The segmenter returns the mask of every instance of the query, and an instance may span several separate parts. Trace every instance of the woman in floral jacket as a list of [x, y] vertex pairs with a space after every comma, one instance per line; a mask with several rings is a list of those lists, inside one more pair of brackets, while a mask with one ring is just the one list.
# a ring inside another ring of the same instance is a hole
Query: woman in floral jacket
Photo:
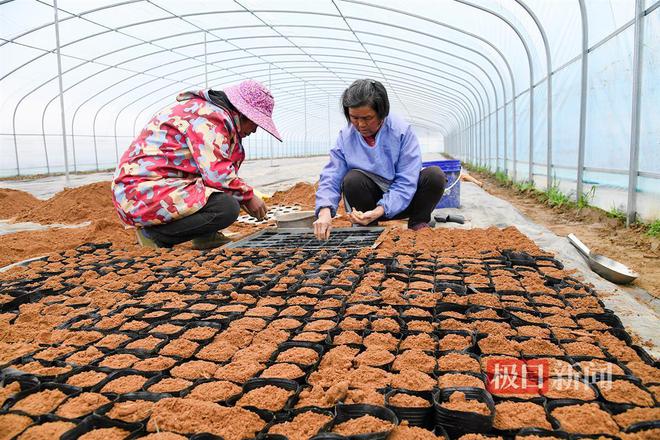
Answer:
[[208, 90], [182, 93], [177, 98], [178, 102], [155, 115], [122, 156], [112, 183], [113, 201], [123, 223], [137, 228], [138, 243], [151, 247], [168, 247], [191, 240], [195, 249], [207, 249], [224, 244], [228, 240], [218, 231], [227, 227], [235, 221], [242, 206], [252, 215], [260, 219], [266, 216], [266, 205], [237, 174], [246, 154], [240, 140], [256, 131], [257, 125], [281, 141], [281, 137], [272, 120], [274, 101], [270, 91], [256, 81], [247, 80], [221, 91]]

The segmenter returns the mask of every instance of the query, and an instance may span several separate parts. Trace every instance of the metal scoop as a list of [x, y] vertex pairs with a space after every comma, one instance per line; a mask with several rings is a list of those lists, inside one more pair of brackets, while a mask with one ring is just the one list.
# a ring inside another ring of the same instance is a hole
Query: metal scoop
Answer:
[[628, 267], [616, 261], [602, 255], [591, 253], [590, 249], [572, 233], [567, 236], [569, 240], [587, 260], [591, 269], [604, 278], [616, 284], [628, 284], [635, 280], [640, 275]]

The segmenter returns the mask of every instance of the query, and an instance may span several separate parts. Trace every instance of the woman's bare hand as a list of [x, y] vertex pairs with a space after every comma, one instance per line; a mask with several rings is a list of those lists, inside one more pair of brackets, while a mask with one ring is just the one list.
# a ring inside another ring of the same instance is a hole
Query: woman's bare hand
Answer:
[[329, 208], [322, 208], [319, 212], [317, 220], [313, 223], [314, 229], [314, 233], [317, 239], [322, 240], [328, 240], [332, 226], [332, 217], [331, 212]]

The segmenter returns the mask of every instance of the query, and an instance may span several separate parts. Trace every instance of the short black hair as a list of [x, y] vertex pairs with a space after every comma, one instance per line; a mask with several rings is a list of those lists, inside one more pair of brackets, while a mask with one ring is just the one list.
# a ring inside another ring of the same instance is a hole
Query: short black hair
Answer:
[[368, 106], [374, 110], [381, 121], [389, 114], [390, 105], [386, 89], [381, 82], [371, 79], [360, 79], [353, 82], [343, 93], [341, 97], [341, 102], [346, 120], [350, 122], [349, 112], [349, 108]]

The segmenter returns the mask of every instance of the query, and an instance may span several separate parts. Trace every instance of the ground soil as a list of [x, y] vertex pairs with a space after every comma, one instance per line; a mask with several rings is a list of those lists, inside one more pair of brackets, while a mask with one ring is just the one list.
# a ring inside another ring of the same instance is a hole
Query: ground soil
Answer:
[[[33, 222], [45, 225], [52, 224], [76, 224], [91, 222], [87, 227], [66, 229], [60, 228], [52, 228], [48, 230], [20, 232], [0, 235], [0, 267], [26, 259], [75, 248], [85, 243], [113, 242], [117, 248], [135, 249], [136, 245], [134, 230], [126, 227], [119, 220], [112, 201], [109, 180], [63, 190], [46, 201], [39, 200], [27, 192], [0, 188], [0, 220], [11, 220], [15, 222]], [[299, 183], [288, 189], [277, 192], [266, 202], [268, 206], [278, 205], [297, 205], [304, 210], [313, 210], [315, 200], [315, 186], [307, 183]], [[226, 230], [234, 241], [268, 226], [274, 226], [274, 222], [262, 225], [255, 225], [236, 222]], [[344, 217], [340, 217], [332, 224], [336, 227], [344, 227], [350, 225]], [[338, 214], [342, 215], [345, 211], [340, 207]], [[180, 246], [186, 248], [191, 245], [185, 243]]]
[[532, 193], [521, 193], [511, 188], [505, 187], [489, 176], [472, 172], [472, 174], [484, 183], [484, 189], [489, 193], [510, 202], [524, 214], [535, 222], [546, 227], [559, 236], [565, 236], [572, 232], [595, 253], [602, 254], [629, 266], [641, 275], [633, 284], [646, 290], [655, 297], [660, 297], [660, 239], [645, 235], [641, 228], [627, 228], [620, 221], [608, 217], [604, 211], [594, 208], [573, 209], [569, 208], [552, 208], [542, 203]]
[[15, 217], [17, 213], [17, 208], [21, 211], [35, 208], [41, 205], [42, 201], [28, 193], [23, 191], [1, 188], [0, 189], [0, 219], [9, 219]]

